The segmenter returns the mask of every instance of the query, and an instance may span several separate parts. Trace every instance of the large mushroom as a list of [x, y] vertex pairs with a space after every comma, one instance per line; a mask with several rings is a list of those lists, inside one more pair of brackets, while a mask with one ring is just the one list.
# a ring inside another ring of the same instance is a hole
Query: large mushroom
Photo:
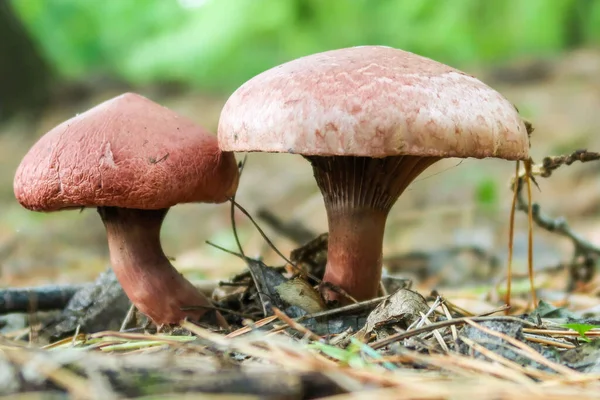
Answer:
[[[111, 262], [116, 275], [126, 294], [136, 307], [158, 325], [177, 323], [184, 318], [199, 319], [211, 308], [201, 308], [191, 311], [181, 311], [183, 306], [210, 306], [211, 302], [173, 267], [163, 252], [160, 241], [160, 228], [169, 208], [179, 203], [197, 202], [218, 203], [226, 201], [237, 189], [239, 173], [233, 153], [219, 151], [216, 137], [182, 116], [140, 95], [126, 93], [98, 105], [58, 125], [39, 139], [24, 157], [15, 174], [14, 191], [17, 200], [27, 209], [46, 212], [96, 206], [106, 229]], [[220, 325], [226, 325], [222, 315], [215, 313]]]
[[[219, 146], [222, 150], [242, 152], [284, 152], [303, 155], [312, 165], [315, 178], [324, 198], [329, 227], [328, 259], [324, 280], [360, 301], [377, 296], [382, 268], [382, 245], [387, 215], [399, 196], [418, 175], [438, 160], [449, 157], [474, 158], [496, 157], [511, 160], [527, 159], [529, 144], [526, 128], [515, 107], [500, 94], [472, 76], [430, 59], [401, 50], [380, 46], [364, 46], [323, 52], [294, 60], [261, 73], [244, 84], [231, 95], [223, 108], [218, 127]], [[325, 299], [347, 301], [331, 285], [323, 285]]]

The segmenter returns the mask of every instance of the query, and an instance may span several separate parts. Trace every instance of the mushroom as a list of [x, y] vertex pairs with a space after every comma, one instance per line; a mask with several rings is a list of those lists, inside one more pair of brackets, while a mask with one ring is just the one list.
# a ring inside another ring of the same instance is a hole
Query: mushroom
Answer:
[[[163, 252], [160, 241], [160, 228], [169, 208], [179, 203], [197, 202], [223, 203], [237, 190], [239, 174], [233, 153], [219, 151], [217, 138], [189, 120], [146, 98], [132, 93], [126, 93], [102, 103], [58, 125], [39, 139], [24, 157], [16, 172], [14, 180], [14, 193], [20, 204], [30, 210], [46, 212], [77, 208], [96, 207], [105, 227], [111, 263], [117, 278], [131, 302], [157, 325], [174, 324], [185, 318], [200, 319], [210, 308], [199, 308], [192, 311], [181, 311], [183, 306], [211, 306], [211, 302], [173, 267]], [[226, 321], [216, 312], [217, 321], [225, 327]]]
[[472, 158], [496, 157], [511, 160], [522, 160], [528, 157], [529, 142], [526, 128], [515, 107], [500, 94], [472, 76], [427, 58], [397, 49], [381, 46], [362, 46], [324, 52], [293, 60], [259, 74], [238, 88], [227, 101], [220, 116], [218, 135], [220, 148], [225, 151], [250, 152], [284, 152], [303, 155], [311, 164], [326, 207], [329, 230], [328, 260], [323, 280], [322, 292], [326, 300], [348, 300], [333, 288], [338, 287], [357, 300], [369, 299], [377, 296], [382, 268], [382, 247], [386, 218], [397, 199], [417, 176], [438, 160], [451, 157]]

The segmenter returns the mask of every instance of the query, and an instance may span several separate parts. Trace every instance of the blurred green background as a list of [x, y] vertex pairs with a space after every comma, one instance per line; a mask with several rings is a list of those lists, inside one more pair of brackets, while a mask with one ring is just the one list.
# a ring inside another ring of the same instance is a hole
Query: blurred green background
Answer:
[[[91, 280], [108, 264], [103, 228], [95, 211], [40, 214], [21, 209], [12, 195], [12, 178], [19, 161], [36, 139], [58, 123], [128, 89], [139, 92], [187, 116], [215, 132], [221, 106], [235, 88], [259, 72], [297, 57], [341, 47], [371, 44], [388, 45], [424, 55], [472, 73], [506, 95], [536, 127], [532, 142], [532, 155], [537, 162], [545, 155], [566, 152], [585, 147], [600, 149], [600, 0], [29, 0], [0, 1], [0, 261], [3, 286], [46, 282]], [[400, 199], [389, 217], [384, 248], [387, 255], [411, 251], [430, 251], [451, 246], [476, 245], [505, 259], [510, 193], [508, 183], [515, 165], [497, 160], [447, 160], [426, 171]], [[320, 233], [327, 229], [323, 204], [307, 162], [293, 155], [251, 154], [238, 191], [238, 201], [255, 215], [263, 208]], [[241, 268], [241, 261], [203, 244], [208, 239], [233, 249], [228, 206], [194, 204], [175, 207], [166, 218], [163, 239], [167, 253], [176, 257], [175, 265], [188, 275], [224, 277]], [[582, 234], [600, 243], [600, 181], [597, 166], [574, 166], [541, 183], [534, 196], [548, 212], [567, 217]], [[568, 260], [572, 250], [569, 243], [537, 229], [535, 266], [542, 267]], [[248, 255], [263, 255], [268, 263], [282, 264], [244, 217], [238, 215], [240, 234]], [[525, 216], [517, 215], [516, 267], [526, 265]], [[285, 253], [298, 246], [267, 226], [263, 227]]]
[[523, 56], [542, 56], [556, 53], [571, 47], [600, 44], [600, 2], [592, 0], [147, 0], [106, 1], [79, 0], [12, 0], [13, 6], [47, 59], [61, 76], [68, 79], [83, 79], [90, 74], [107, 74], [137, 85], [160, 81], [180, 82], [204, 89], [231, 90], [248, 78], [281, 62], [312, 53], [336, 48], [368, 44], [383, 44], [415, 52], [459, 67], [476, 63], [487, 64]]

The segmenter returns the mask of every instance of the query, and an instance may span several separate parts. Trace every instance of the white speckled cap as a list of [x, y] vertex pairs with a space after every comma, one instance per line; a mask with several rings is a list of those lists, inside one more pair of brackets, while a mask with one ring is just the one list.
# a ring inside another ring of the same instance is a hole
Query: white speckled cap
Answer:
[[327, 156], [338, 155], [380, 157], [396, 155], [522, 159], [527, 158], [529, 146], [526, 128], [515, 107], [499, 93], [473, 77], [436, 61], [401, 50], [380, 46], [363, 46], [324, 52], [297, 59], [266, 71], [249, 80], [231, 95], [221, 113], [218, 130], [219, 145], [222, 150], [242, 152], [283, 152]]

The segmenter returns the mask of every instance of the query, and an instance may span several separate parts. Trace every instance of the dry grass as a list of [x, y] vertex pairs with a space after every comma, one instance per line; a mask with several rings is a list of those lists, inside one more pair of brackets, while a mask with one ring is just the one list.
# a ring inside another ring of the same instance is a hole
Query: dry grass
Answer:
[[[237, 373], [254, 372], [251, 379], [265, 383], [257, 388], [235, 387], [236, 380], [227, 388], [232, 395], [248, 390], [249, 398], [263, 398], [279, 393], [275, 398], [305, 398], [291, 377], [312, 374], [326, 378], [330, 392], [336, 387], [349, 393], [323, 397], [329, 399], [353, 399], [372, 398], [417, 399], [489, 398], [506, 399], [594, 399], [600, 389], [600, 374], [582, 373], [546, 358], [527, 343], [490, 329], [475, 321], [517, 319], [512, 317], [477, 317], [454, 319], [444, 322], [416, 324], [398, 336], [408, 347], [395, 347], [396, 340], [387, 339], [386, 346], [381, 347], [375, 337], [368, 344], [352, 339], [346, 347], [329, 344], [336, 342], [336, 336], [321, 337], [278, 311], [277, 316], [254, 322], [252, 329], [242, 328], [227, 335], [204, 328], [187, 321], [181, 321], [182, 331], [177, 334], [161, 334], [106, 332], [91, 334], [78, 334], [43, 347], [7, 339], [0, 340], [0, 365], [11, 365], [17, 375], [31, 386], [55, 387], [76, 399], [104, 399], [140, 396], [154, 390], [156, 396], [179, 395], [214, 391], [217, 386], [206, 381], [207, 376], [222, 377], [233, 371]], [[465, 323], [484, 333], [504, 340], [512, 350], [537, 364], [518, 363], [464, 336], [459, 327]], [[561, 338], [575, 344], [581, 336], [574, 331], [564, 328], [558, 329], [549, 321], [543, 321], [542, 327], [522, 329], [526, 333], [549, 338]], [[411, 339], [425, 340], [436, 332], [435, 338], [446, 346], [434, 346], [425, 351], [409, 350]], [[457, 351], [456, 338], [485, 357], [477, 357]], [[278, 319], [292, 329], [274, 331]], [[269, 386], [271, 377], [280, 376], [279, 386]], [[600, 335], [600, 328], [585, 333], [590, 338]], [[0, 379], [6, 379], [6, 372], [1, 372]], [[439, 301], [431, 307], [441, 307]]]

